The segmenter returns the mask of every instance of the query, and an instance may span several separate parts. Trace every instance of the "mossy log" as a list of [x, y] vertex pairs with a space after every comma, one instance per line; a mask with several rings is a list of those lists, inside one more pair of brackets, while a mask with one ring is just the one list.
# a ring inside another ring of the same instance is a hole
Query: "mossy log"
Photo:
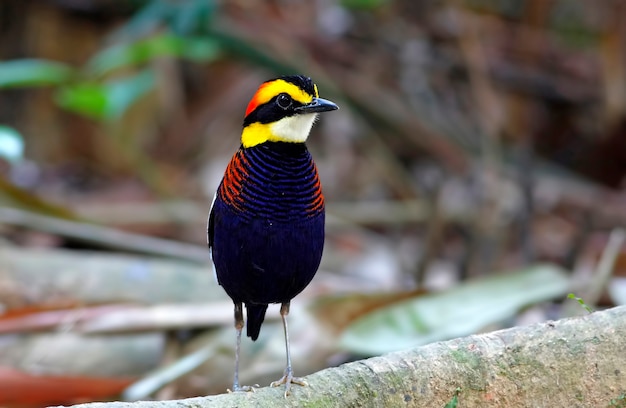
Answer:
[[320, 371], [307, 377], [309, 387], [294, 386], [293, 394], [285, 398], [282, 388], [260, 388], [256, 392], [227, 394], [170, 401], [125, 403], [121, 402], [81, 404], [73, 408], [123, 408], [308, 407], [454, 407], [458, 401], [458, 407], [626, 407], [626, 306], [583, 316], [465, 337], [350, 363]]

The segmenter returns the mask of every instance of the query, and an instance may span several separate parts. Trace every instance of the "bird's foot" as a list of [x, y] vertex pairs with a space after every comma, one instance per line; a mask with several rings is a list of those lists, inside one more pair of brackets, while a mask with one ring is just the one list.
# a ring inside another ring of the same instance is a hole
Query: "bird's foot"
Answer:
[[296, 384], [302, 386], [306, 386], [309, 384], [302, 378], [293, 376], [293, 372], [291, 370], [287, 369], [284, 374], [279, 380], [275, 381], [270, 384], [271, 387], [275, 387], [279, 386], [283, 384], [285, 385], [285, 392], [284, 394], [286, 398], [289, 394], [290, 396], [291, 388], [291, 384]]
[[238, 392], [255, 392], [256, 388], [260, 388], [259, 384], [255, 384], [251, 386], [243, 386], [235, 385], [233, 386], [233, 390], [229, 389], [227, 389], [228, 394], [229, 393]]

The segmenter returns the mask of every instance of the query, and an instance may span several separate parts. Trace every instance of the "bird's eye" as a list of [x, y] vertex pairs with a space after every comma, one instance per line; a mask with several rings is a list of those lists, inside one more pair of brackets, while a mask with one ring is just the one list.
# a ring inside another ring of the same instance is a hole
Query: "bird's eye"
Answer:
[[277, 105], [283, 109], [288, 109], [292, 104], [292, 100], [290, 96], [284, 93], [280, 93], [282, 94], [279, 94], [276, 100]]

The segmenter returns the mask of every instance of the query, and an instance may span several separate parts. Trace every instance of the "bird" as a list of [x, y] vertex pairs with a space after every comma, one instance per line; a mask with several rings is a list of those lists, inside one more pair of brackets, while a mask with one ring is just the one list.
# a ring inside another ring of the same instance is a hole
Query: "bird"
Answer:
[[285, 397], [290, 394], [292, 384], [307, 385], [302, 378], [294, 377], [291, 360], [287, 319], [291, 300], [310, 283], [317, 271], [322, 257], [325, 232], [325, 203], [317, 168], [305, 143], [319, 113], [338, 110], [337, 104], [319, 97], [318, 88], [310, 78], [302, 75], [290, 75], [269, 80], [261, 84], [246, 107], [240, 146], [228, 164], [209, 211], [207, 231], [208, 244], [217, 280], [234, 303], [234, 324], [236, 331], [235, 364], [232, 391], [253, 391], [256, 386], [242, 386], [239, 382], [239, 361], [242, 331], [244, 326], [243, 306], [246, 310], [246, 335], [255, 341], [258, 337], [269, 304], [279, 304], [285, 340], [286, 366], [282, 378], [269, 384], [274, 387], [285, 384]]

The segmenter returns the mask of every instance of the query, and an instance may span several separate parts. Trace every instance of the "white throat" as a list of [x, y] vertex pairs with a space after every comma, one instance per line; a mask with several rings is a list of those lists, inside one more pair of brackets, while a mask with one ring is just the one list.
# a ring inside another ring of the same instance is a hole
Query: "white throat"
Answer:
[[306, 141], [317, 116], [314, 112], [310, 114], [303, 114], [286, 117], [276, 122], [271, 125], [271, 133], [276, 137], [283, 140], [293, 142], [304, 142]]

